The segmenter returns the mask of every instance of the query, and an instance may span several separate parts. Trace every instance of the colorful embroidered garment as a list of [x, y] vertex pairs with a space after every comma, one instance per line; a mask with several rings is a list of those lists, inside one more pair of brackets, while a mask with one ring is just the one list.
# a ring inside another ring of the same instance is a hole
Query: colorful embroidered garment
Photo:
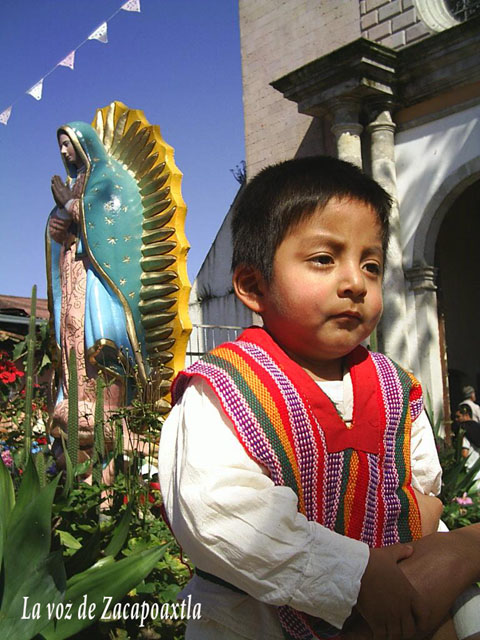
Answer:
[[[171, 391], [175, 402], [180, 398], [192, 376], [199, 375], [212, 387], [246, 451], [255, 461], [267, 468], [274, 484], [289, 486], [298, 496], [298, 508], [307, 518], [341, 534], [363, 541], [371, 547], [380, 547], [421, 538], [420, 515], [411, 484], [410, 449], [411, 424], [423, 409], [421, 387], [415, 378], [383, 355], [358, 347], [346, 358], [352, 381], [354, 398], [352, 425], [348, 428], [327, 396], [304, 370], [287, 356], [262, 328], [252, 328], [243, 332], [237, 341], [219, 346], [178, 376]], [[316, 637], [325, 638], [339, 635], [339, 630], [324, 622], [285, 606], [279, 608], [279, 615], [286, 637], [306, 640]]]

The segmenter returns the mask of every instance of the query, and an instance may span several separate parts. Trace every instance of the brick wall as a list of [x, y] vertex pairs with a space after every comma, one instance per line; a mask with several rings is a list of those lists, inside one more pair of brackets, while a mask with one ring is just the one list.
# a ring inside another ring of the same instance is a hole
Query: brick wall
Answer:
[[413, 0], [239, 0], [247, 174], [250, 179], [265, 165], [296, 156], [325, 152], [332, 153], [332, 139], [323, 122], [298, 113], [296, 104], [284, 99], [269, 83], [315, 59], [319, 58], [350, 42], [362, 37], [372, 40], [394, 49], [398, 49], [429, 36], [429, 31], [419, 17]]
[[360, 0], [361, 28], [361, 33], [363, 37], [394, 49], [398, 49], [429, 36], [430, 32], [418, 16], [413, 0]]
[[268, 84], [291, 71], [360, 37], [360, 9], [358, 0], [239, 0], [244, 101], [246, 158], [248, 178], [252, 177], [265, 165], [295, 156], [325, 151], [318, 122], [313, 123], [310, 117], [298, 114], [296, 104], [284, 99], [282, 95]]

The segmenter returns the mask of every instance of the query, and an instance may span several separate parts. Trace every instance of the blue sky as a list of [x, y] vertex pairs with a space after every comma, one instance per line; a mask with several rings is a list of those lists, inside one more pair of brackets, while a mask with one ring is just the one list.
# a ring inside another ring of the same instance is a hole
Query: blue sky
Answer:
[[37, 101], [24, 93], [121, 6], [126, 0], [2, 0], [0, 23], [0, 113], [13, 103], [12, 113], [7, 126], [0, 127], [0, 294], [30, 296], [32, 284], [37, 284], [39, 297], [46, 296], [44, 248], [45, 223], [53, 204], [50, 188], [51, 175], [65, 175], [56, 143], [56, 128], [72, 120], [91, 121], [97, 108], [119, 99], [129, 107], [142, 109], [150, 123], [159, 125], [166, 141], [174, 147], [176, 163], [184, 175], [182, 191], [188, 208], [186, 231], [191, 246], [188, 269], [192, 282], [239, 187], [231, 172], [244, 158], [241, 70], [237, 0], [141, 0], [141, 13], [121, 11], [108, 23], [108, 44], [88, 40], [77, 52], [74, 71], [60, 66], [44, 80], [42, 100]]

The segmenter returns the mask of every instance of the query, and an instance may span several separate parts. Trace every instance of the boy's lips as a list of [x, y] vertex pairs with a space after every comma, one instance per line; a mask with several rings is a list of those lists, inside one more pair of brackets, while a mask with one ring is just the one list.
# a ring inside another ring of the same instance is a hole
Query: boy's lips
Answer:
[[360, 320], [362, 315], [358, 312], [350, 310], [347, 310], [333, 315], [334, 318], [342, 318], [355, 319]]

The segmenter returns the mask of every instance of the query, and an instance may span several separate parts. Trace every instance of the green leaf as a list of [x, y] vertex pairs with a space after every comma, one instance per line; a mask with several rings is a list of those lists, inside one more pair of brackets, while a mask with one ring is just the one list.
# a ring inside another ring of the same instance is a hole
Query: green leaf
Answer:
[[40, 366], [40, 370], [41, 370], [51, 364], [52, 362], [51, 358], [46, 354], [43, 354], [42, 360]]
[[13, 483], [9, 472], [2, 459], [0, 457], [0, 567], [1, 567], [3, 555], [3, 547], [6, 534], [9, 517], [15, 503], [15, 497]]
[[1, 498], [0, 503], [0, 520], [6, 524], [11, 511], [15, 504], [15, 498], [14, 487], [10, 473], [0, 456], [0, 494]]
[[74, 575], [68, 580], [68, 585], [71, 589], [76, 583], [85, 579], [89, 575], [93, 572], [94, 575], [99, 568], [107, 566], [112, 565], [116, 562], [112, 556], [108, 556], [98, 560], [95, 564], [89, 567], [84, 571], [78, 573]]
[[57, 533], [59, 534], [60, 538], [60, 542], [65, 546], [72, 549], [79, 549], [83, 546], [79, 541], [72, 536], [69, 532], [57, 529]]
[[66, 563], [66, 567], [68, 575], [73, 575], [83, 571], [100, 555], [101, 535], [100, 528], [99, 530], [98, 526], [94, 533], [90, 536], [88, 540], [74, 555], [70, 557]]
[[119, 553], [127, 540], [132, 513], [132, 507], [129, 502], [120, 522], [115, 529], [112, 537], [108, 545], [105, 550], [105, 555], [110, 555], [114, 557]]
[[66, 444], [65, 439], [62, 432], [61, 436], [66, 468], [66, 474], [64, 486], [62, 494], [64, 496], [68, 496], [73, 487], [74, 475], [73, 467], [72, 462], [69, 455]]
[[[22, 587], [15, 595], [11, 601], [0, 609], [0, 637], [26, 640], [34, 637], [49, 623], [47, 605], [53, 606], [62, 601], [66, 586], [65, 573], [61, 552], [59, 551], [45, 557], [34, 569], [23, 576]], [[32, 609], [37, 603], [39, 607], [40, 617], [35, 619], [32, 614]]]
[[67, 429], [67, 448], [73, 468], [77, 467], [79, 446], [78, 433], [78, 375], [75, 350], [71, 348], [69, 355], [68, 367], [69, 383], [68, 414]]
[[80, 476], [86, 473], [92, 465], [92, 461], [90, 459], [83, 462], [79, 463], [75, 466], [74, 473], [75, 476]]
[[173, 584], [169, 584], [160, 592], [160, 598], [162, 602], [171, 602], [176, 600], [177, 596], [181, 589], [180, 585]]
[[148, 583], [143, 583], [137, 586], [136, 590], [138, 594], [151, 594], [155, 592], [156, 587], [155, 583], [150, 582]]
[[15, 345], [13, 349], [12, 356], [13, 361], [17, 361], [18, 360], [26, 354], [27, 348], [26, 343], [26, 339], [25, 339]]
[[101, 484], [103, 472], [102, 465], [105, 454], [104, 427], [104, 382], [102, 376], [98, 375], [96, 382], [96, 397], [94, 419], [94, 447], [92, 477], [93, 482], [98, 485]]
[[32, 439], [32, 410], [33, 388], [34, 357], [35, 349], [35, 323], [36, 307], [37, 289], [35, 284], [32, 289], [30, 314], [28, 334], [26, 339], [27, 347], [27, 361], [25, 369], [25, 413], [23, 422], [24, 434], [25, 460], [27, 460], [30, 454]]
[[29, 455], [26, 466], [23, 474], [21, 483], [17, 494], [16, 505], [20, 512], [23, 509], [37, 496], [41, 489], [37, 472], [31, 455]]
[[[2, 602], [2, 609], [9, 606], [18, 593], [25, 595], [24, 585], [25, 579], [43, 563], [49, 554], [50, 544], [52, 503], [59, 477], [31, 496], [29, 503], [24, 492], [20, 501], [20, 490], [18, 500], [10, 516], [4, 548], [4, 590]], [[28, 477], [23, 479], [21, 489], [23, 489], [23, 481], [29, 481]]]
[[[65, 602], [72, 602], [72, 619], [68, 620], [64, 618], [56, 621], [56, 625], [52, 622], [41, 632], [45, 640], [64, 640], [90, 625], [101, 616], [105, 605], [105, 597], [112, 597], [112, 605], [119, 600], [139, 583], [144, 577], [150, 573], [167, 548], [167, 544], [160, 548], [154, 548], [138, 554], [134, 554], [117, 562], [113, 561], [92, 568], [68, 582]], [[79, 615], [79, 608], [86, 599], [87, 608], [94, 603], [95, 607], [95, 615], [94, 620], [84, 619]]]

